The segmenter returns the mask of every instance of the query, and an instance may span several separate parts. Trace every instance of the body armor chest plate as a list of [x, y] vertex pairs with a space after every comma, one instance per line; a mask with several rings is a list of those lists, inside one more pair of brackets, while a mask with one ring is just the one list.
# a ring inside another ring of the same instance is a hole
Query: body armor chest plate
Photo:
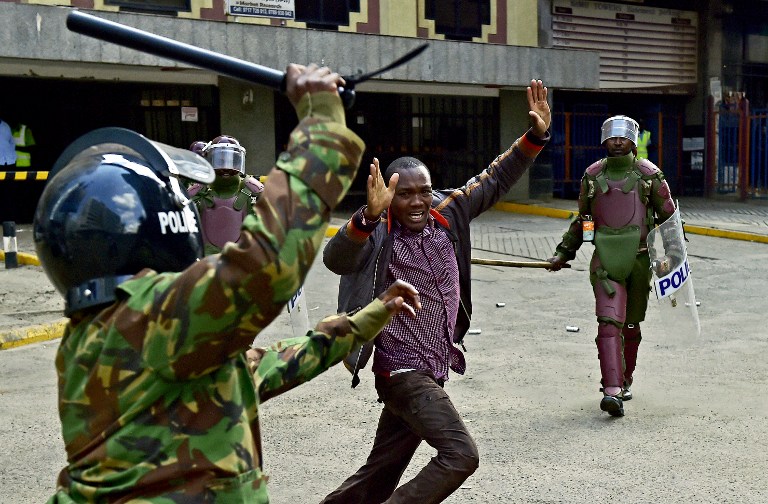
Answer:
[[596, 231], [603, 227], [608, 227], [616, 229], [628, 226], [639, 226], [641, 233], [641, 239], [644, 240], [648, 233], [648, 227], [646, 222], [647, 210], [641, 199], [639, 192], [639, 183], [635, 184], [629, 192], [625, 193], [622, 189], [626, 183], [627, 179], [617, 181], [607, 180], [608, 188], [607, 192], [596, 191], [592, 204], [592, 208]]
[[247, 214], [247, 206], [239, 210], [233, 208], [236, 197], [236, 195], [229, 198], [221, 198], [214, 196], [213, 201], [214, 203], [212, 207], [207, 206], [200, 210], [201, 225], [204, 241], [221, 249], [228, 242], [238, 242], [240, 237], [240, 232], [243, 221]]

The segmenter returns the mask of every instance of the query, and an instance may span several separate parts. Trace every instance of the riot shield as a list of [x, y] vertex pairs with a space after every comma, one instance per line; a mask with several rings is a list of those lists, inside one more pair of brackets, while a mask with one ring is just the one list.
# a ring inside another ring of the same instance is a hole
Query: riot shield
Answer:
[[310, 330], [306, 297], [303, 285], [302, 285], [291, 298], [287, 304], [287, 310], [289, 314], [292, 332], [295, 337], [304, 336]]
[[652, 281], [661, 314], [662, 323], [668, 336], [679, 341], [692, 341], [700, 336], [700, 325], [691, 272], [678, 205], [677, 209], [672, 216], [649, 233], [647, 241], [651, 263]]

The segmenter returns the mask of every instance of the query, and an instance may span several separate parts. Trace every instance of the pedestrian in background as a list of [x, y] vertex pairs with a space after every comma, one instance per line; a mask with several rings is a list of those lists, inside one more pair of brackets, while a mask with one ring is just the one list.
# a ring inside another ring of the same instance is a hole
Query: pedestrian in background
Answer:
[[[549, 139], [548, 129], [551, 119], [546, 87], [539, 81], [533, 80], [527, 90], [529, 113], [533, 126], [485, 169], [460, 188], [451, 190], [433, 190], [429, 169], [418, 159], [406, 156], [393, 161], [382, 178], [376, 158], [371, 166], [367, 184], [367, 201], [325, 246], [323, 258], [326, 267], [341, 276], [339, 288], [339, 310], [351, 312], [364, 305], [399, 278], [414, 285], [419, 292], [422, 308], [415, 319], [396, 316], [375, 340], [373, 369], [377, 394], [383, 405], [372, 449], [365, 465], [324, 499], [323, 503], [355, 504], [398, 503], [427, 504], [441, 502], [455, 491], [478, 467], [479, 455], [475, 442], [443, 387], [450, 369], [460, 374], [465, 372], [465, 358], [455, 343], [461, 342], [469, 326], [472, 311], [470, 287], [471, 251], [470, 222], [497, 202], [532, 164]], [[400, 478], [423, 440], [436, 449], [438, 454], [411, 480], [398, 488]], [[345, 364], [354, 373], [353, 386], [372, 349], [367, 344], [351, 355]]]
[[16, 153], [16, 146], [11, 128], [6, 122], [0, 119], [0, 165], [1, 169], [12, 172], [15, 167], [17, 158]]
[[645, 319], [651, 281], [650, 260], [646, 239], [650, 230], [670, 217], [676, 209], [669, 187], [661, 170], [648, 160], [637, 156], [639, 124], [630, 117], [618, 115], [605, 120], [601, 129], [601, 142], [608, 156], [589, 166], [582, 177], [578, 203], [579, 215], [572, 221], [550, 261], [553, 271], [558, 271], [573, 258], [584, 241], [594, 242], [594, 251], [590, 265], [590, 279], [595, 297], [598, 328], [596, 341], [601, 372], [602, 397], [599, 408], [613, 416], [624, 416], [624, 402], [633, 398], [631, 389], [641, 337], [640, 323]]
[[645, 128], [645, 122], [642, 118], [638, 121], [639, 129], [636, 148], [637, 148], [637, 157], [640, 158], [648, 159], [648, 148], [652, 143], [651, 136], [651, 132]]
[[13, 129], [13, 136], [16, 147], [16, 166], [19, 168], [29, 169], [32, 165], [31, 148], [36, 145], [36, 143], [31, 130], [26, 124], [18, 124], [16, 128]]

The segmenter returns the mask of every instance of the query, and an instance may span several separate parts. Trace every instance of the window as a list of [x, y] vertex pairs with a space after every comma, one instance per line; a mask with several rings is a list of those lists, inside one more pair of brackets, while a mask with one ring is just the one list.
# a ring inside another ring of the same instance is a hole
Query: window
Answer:
[[104, 0], [105, 5], [120, 7], [121, 11], [129, 11], [153, 13], [161, 13], [174, 14], [179, 11], [189, 12], [191, 9], [190, 4], [190, 0]]
[[475, 37], [482, 37], [482, 25], [490, 25], [491, 0], [425, 0], [425, 18], [435, 21], [435, 32], [445, 35], [446, 39], [455, 40], [470, 41]]
[[360, 0], [295, 0], [296, 17], [295, 20], [305, 22], [308, 28], [312, 28], [337, 31], [339, 26], [348, 26], [350, 22], [349, 12], [360, 12]]

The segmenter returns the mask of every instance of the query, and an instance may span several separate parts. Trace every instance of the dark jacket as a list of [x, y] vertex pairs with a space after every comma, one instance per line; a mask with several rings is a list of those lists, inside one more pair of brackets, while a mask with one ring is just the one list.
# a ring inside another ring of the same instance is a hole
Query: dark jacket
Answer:
[[[529, 131], [522, 137], [515, 141], [509, 149], [500, 155], [483, 171], [469, 180], [462, 188], [450, 190], [434, 190], [431, 214], [435, 217], [436, 225], [441, 226], [452, 240], [458, 264], [460, 291], [460, 302], [454, 334], [454, 342], [461, 342], [469, 327], [472, 312], [471, 291], [471, 255], [470, 222], [499, 201], [530, 166], [549, 138], [539, 139]], [[380, 223], [363, 244], [352, 241], [347, 234], [347, 227], [352, 223], [348, 220], [326, 246], [323, 253], [324, 264], [334, 273], [341, 275], [339, 287], [338, 312], [352, 312], [366, 305], [385, 290], [387, 270], [392, 255], [393, 239], [388, 211], [383, 214]], [[372, 351], [372, 342], [361, 352], [355, 351], [344, 361], [353, 374], [364, 367]]]

